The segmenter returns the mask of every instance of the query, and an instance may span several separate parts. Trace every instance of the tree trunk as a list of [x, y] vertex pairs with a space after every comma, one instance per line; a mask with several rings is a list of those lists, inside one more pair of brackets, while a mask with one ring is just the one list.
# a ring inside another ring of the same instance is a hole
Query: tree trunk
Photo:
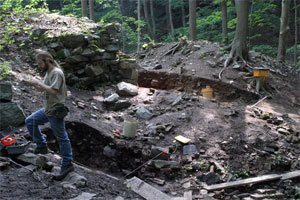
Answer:
[[290, 6], [290, 0], [282, 0], [281, 18], [279, 40], [278, 51], [277, 56], [277, 60], [279, 61], [283, 61], [285, 60], [287, 41], [288, 33], [289, 29], [288, 22]]
[[89, 8], [90, 14], [90, 19], [94, 21], [95, 21], [95, 15], [94, 4], [94, 0], [89, 0], [89, 2], [90, 10]]
[[121, 24], [122, 22], [121, 27], [121, 34], [122, 46], [122, 50], [124, 53], [125, 49], [125, 42], [124, 31], [123, 24], [124, 26], [124, 21], [121, 7], [121, 3], [120, 0], [118, 2], [118, 7], [121, 17]]
[[182, 26], [185, 27], [186, 26], [185, 15], [184, 0], [181, 5], [181, 9], [182, 19]]
[[81, 0], [81, 5], [82, 13], [82, 17], [87, 17], [87, 0]]
[[244, 60], [249, 60], [247, 44], [248, 25], [249, 5], [249, 0], [235, 0], [235, 3], [237, 11], [237, 22], [234, 40], [233, 40], [231, 48], [231, 51], [228, 58], [224, 63], [224, 67], [227, 67], [232, 60], [236, 61], [241, 59], [244, 63], [246, 61]]
[[150, 19], [149, 21], [148, 11], [147, 0], [143, 0], [144, 7], [143, 5], [144, 9], [144, 13], [146, 22], [147, 23], [148, 31], [149, 33], [153, 32], [151, 30]]
[[295, 22], [295, 37], [294, 52], [294, 66], [296, 66], [297, 62], [297, 50], [298, 34], [298, 30], [297, 15], [298, 15], [297, 12], [298, 11], [297, 2], [298, 1], [294, 0], [295, 14], [295, 20], [294, 18]]
[[156, 28], [155, 19], [153, 7], [153, 0], [150, 0], [150, 8], [152, 23], [152, 38], [155, 42], [156, 38], [156, 35], [155, 37], [156, 33]]
[[169, 12], [169, 11], [168, 7], [169, 9], [168, 4], [167, 2], [165, 7], [166, 11], [166, 25], [168, 33], [170, 33], [171, 32], [170, 27]]
[[141, 32], [140, 28], [141, 30], [140, 26], [140, 22], [141, 18], [140, 13], [140, 0], [138, 0], [137, 4], [138, 18], [138, 34], [137, 49], [138, 54], [140, 51], [140, 39]]
[[226, 4], [227, 0], [223, 0], [221, 3], [222, 11], [222, 40], [225, 44], [226, 43], [228, 38], [227, 37], [227, 6]]
[[189, 0], [189, 28], [190, 36], [190, 40], [195, 41], [196, 39], [196, 0]]
[[170, 27], [172, 39], [174, 42], [174, 28], [172, 16], [172, 0], [169, 0], [169, 8], [168, 6], [169, 10], [169, 17]]

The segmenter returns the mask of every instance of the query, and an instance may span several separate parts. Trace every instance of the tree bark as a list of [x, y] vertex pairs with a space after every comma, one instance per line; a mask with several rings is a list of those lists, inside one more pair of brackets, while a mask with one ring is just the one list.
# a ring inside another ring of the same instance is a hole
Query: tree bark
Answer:
[[143, 9], [144, 7], [144, 13], [147, 25], [148, 31], [149, 33], [153, 32], [151, 30], [150, 19], [149, 21], [148, 11], [147, 0], [143, 0], [143, 5], [144, 3]]
[[294, 52], [294, 66], [296, 66], [297, 62], [297, 50], [298, 34], [298, 29], [297, 16], [298, 16], [297, 12], [298, 14], [297, 10], [298, 12], [297, 2], [298, 1], [294, 0], [295, 14], [294, 18], [295, 22], [294, 21], [295, 25], [295, 37]]
[[89, 0], [89, 4], [90, 18], [91, 20], [95, 21], [95, 15], [94, 4], [94, 0]]
[[81, 0], [81, 5], [82, 13], [82, 17], [87, 17], [87, 0]]
[[121, 27], [121, 34], [122, 46], [122, 50], [124, 53], [125, 49], [125, 42], [124, 31], [123, 24], [124, 26], [124, 21], [121, 7], [121, 3], [120, 0], [118, 2], [118, 7], [121, 17], [121, 24], [122, 22]]
[[150, 0], [150, 8], [152, 23], [152, 38], [155, 42], [156, 38], [156, 28], [155, 19], [153, 7], [153, 0]]
[[277, 60], [280, 61], [284, 61], [285, 59], [286, 54], [287, 40], [289, 29], [288, 22], [290, 6], [290, 0], [282, 0], [281, 18], [279, 40], [278, 51], [277, 56]]
[[169, 9], [168, 4], [167, 2], [165, 7], [166, 11], [166, 25], [168, 33], [170, 33], [171, 32], [170, 27], [169, 12], [169, 11], [168, 7]]
[[172, 40], [174, 40], [174, 28], [172, 16], [172, 0], [169, 0], [169, 8], [168, 6], [169, 10], [169, 16], [170, 28], [171, 32]]
[[231, 51], [228, 58], [224, 63], [224, 67], [227, 67], [232, 60], [236, 61], [241, 59], [244, 63], [247, 60], [249, 60], [247, 44], [248, 26], [249, 5], [249, 0], [235, 0], [235, 3], [237, 11], [237, 22], [234, 40], [233, 40], [231, 48]]
[[181, 9], [182, 19], [182, 26], [185, 27], [186, 27], [185, 14], [184, 1], [183, 1], [181, 5]]
[[196, 39], [196, 0], [189, 0], [189, 28], [190, 36], [190, 40], [195, 41]]
[[222, 40], [225, 44], [226, 43], [228, 38], [227, 37], [227, 6], [226, 4], [227, 0], [223, 0], [221, 3], [222, 11]]
[[140, 11], [140, 0], [138, 0], [137, 4], [138, 16], [138, 34], [137, 49], [138, 54], [140, 51], [140, 37], [141, 33], [140, 22], [141, 18]]

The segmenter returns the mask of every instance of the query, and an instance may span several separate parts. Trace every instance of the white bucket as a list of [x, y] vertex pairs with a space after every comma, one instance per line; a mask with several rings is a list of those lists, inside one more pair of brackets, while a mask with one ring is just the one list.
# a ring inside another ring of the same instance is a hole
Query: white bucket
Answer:
[[135, 137], [137, 128], [137, 121], [133, 119], [127, 119], [124, 121], [123, 134], [124, 136], [130, 138], [131, 138]]

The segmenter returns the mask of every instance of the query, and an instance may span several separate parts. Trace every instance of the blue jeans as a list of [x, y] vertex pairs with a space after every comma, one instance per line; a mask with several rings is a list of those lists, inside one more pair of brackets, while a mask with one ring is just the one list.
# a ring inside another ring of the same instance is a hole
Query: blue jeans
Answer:
[[40, 130], [39, 125], [43, 125], [45, 123], [50, 122], [50, 125], [53, 132], [59, 144], [60, 152], [62, 156], [63, 160], [62, 161], [62, 165], [67, 165], [73, 160], [72, 155], [72, 150], [70, 141], [67, 133], [65, 127], [65, 123], [63, 119], [57, 119], [55, 116], [51, 117], [46, 116], [44, 109], [40, 109], [28, 117], [27, 117], [25, 122], [28, 130], [31, 136], [36, 143], [37, 144], [37, 148], [40, 148], [47, 147], [46, 140]]

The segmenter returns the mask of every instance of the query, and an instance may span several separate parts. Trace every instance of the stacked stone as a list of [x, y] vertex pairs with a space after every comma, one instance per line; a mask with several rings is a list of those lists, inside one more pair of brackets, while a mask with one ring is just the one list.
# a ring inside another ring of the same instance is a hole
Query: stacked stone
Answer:
[[45, 44], [50, 52], [61, 65], [65, 73], [67, 84], [75, 87], [94, 90], [103, 85], [109, 83], [116, 83], [124, 80], [128, 82], [135, 83], [137, 82], [137, 65], [136, 61], [123, 54], [121, 56], [118, 45], [119, 41], [117, 38], [120, 27], [116, 24], [109, 24], [105, 26], [98, 26], [92, 30], [89, 30], [89, 34], [65, 34], [45, 39]]
[[16, 127], [22, 125], [25, 121], [25, 116], [23, 111], [16, 102], [12, 102], [13, 93], [12, 89], [12, 85], [9, 83], [0, 83], [0, 129], [5, 129], [9, 127], [10, 126]]

